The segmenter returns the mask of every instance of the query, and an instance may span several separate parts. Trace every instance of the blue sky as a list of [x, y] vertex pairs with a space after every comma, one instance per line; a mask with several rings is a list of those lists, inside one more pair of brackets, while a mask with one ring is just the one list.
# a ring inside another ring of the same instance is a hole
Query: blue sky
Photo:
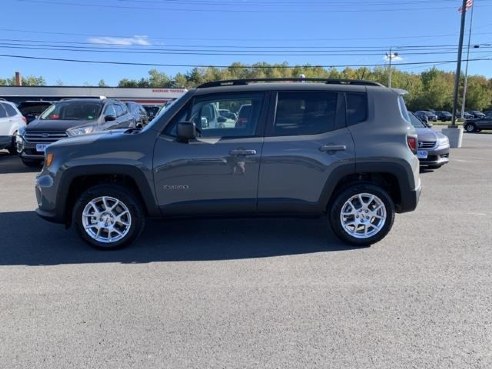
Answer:
[[[392, 61], [398, 69], [418, 73], [435, 66], [441, 70], [455, 71], [460, 21], [460, 0], [345, 0], [235, 0], [70, 0], [1, 0], [0, 45], [0, 78], [10, 77], [18, 70], [24, 75], [44, 76], [48, 85], [96, 85], [102, 79], [109, 85], [115, 85], [123, 78], [138, 79], [147, 77], [149, 69], [154, 68], [169, 75], [188, 72], [195, 66], [226, 66], [237, 61], [247, 65], [259, 62], [320, 65], [337, 67], [365, 65], [370, 66], [387, 64], [385, 55], [391, 50], [399, 54]], [[469, 61], [468, 73], [492, 77], [492, 0], [474, 0], [471, 45], [480, 45], [470, 50], [470, 59], [485, 59]], [[471, 14], [470, 8], [467, 13], [466, 45]]]

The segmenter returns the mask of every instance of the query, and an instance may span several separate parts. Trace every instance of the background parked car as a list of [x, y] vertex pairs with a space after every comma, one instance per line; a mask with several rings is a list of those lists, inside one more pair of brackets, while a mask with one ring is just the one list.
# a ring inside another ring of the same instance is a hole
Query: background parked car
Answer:
[[[463, 117], [465, 120], [470, 119], [474, 119], [474, 116], [468, 112], [465, 111], [463, 114]], [[461, 112], [456, 112], [456, 117], [461, 117]]]
[[485, 117], [486, 115], [483, 113], [479, 111], [475, 110], [467, 112], [472, 115], [473, 115], [474, 118], [480, 119]]
[[491, 130], [492, 128], [492, 116], [485, 116], [484, 118], [476, 119], [466, 119], [463, 125], [466, 132], [471, 133], [475, 132], [479, 132], [482, 130]]
[[413, 114], [409, 113], [412, 125], [415, 127], [418, 135], [418, 146], [417, 155], [421, 166], [436, 169], [447, 163], [448, 164], [450, 147], [448, 137], [430, 128]]
[[26, 123], [29, 124], [33, 120], [37, 118], [42, 112], [52, 105], [53, 101], [23, 101], [16, 106], [22, 114], [26, 119]]
[[125, 104], [119, 101], [108, 99], [87, 99], [69, 99], [55, 102], [36, 119], [18, 132], [17, 139], [17, 149], [24, 164], [28, 166], [38, 166], [44, 159], [44, 151], [48, 145], [68, 136], [75, 136], [110, 129], [134, 127], [134, 118], [129, 112]]
[[135, 127], [144, 127], [149, 121], [149, 117], [147, 113], [147, 112], [142, 105], [132, 101], [127, 101], [125, 103], [130, 113], [134, 117], [135, 123]]
[[452, 119], [452, 115], [450, 112], [446, 111], [436, 111], [436, 114], [438, 118], [438, 120], [443, 121], [451, 121]]
[[26, 125], [26, 119], [16, 107], [14, 103], [2, 100], [0, 103], [0, 149], [7, 149], [11, 155], [17, 153], [15, 140], [17, 132]]
[[419, 110], [421, 111], [416, 111], [414, 114], [418, 117], [420, 118], [421, 116], [426, 115], [428, 121], [433, 121], [433, 122], [437, 121], [438, 118], [437, 115], [429, 111], [423, 110]]

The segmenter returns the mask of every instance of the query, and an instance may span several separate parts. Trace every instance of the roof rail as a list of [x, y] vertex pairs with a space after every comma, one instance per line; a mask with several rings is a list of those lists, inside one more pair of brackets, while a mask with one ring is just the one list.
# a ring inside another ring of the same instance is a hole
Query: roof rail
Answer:
[[199, 88], [206, 88], [213, 87], [228, 86], [247, 85], [251, 83], [264, 82], [322, 82], [326, 84], [360, 85], [385, 87], [385, 86], [377, 82], [365, 80], [349, 79], [337, 79], [315, 78], [298, 78], [273, 78], [243, 79], [227, 80], [223, 80], [208, 82], [202, 84], [196, 87]]

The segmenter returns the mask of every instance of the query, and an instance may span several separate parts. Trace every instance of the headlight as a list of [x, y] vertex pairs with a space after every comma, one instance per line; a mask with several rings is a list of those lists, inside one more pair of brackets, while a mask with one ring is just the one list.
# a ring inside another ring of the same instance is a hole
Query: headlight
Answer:
[[17, 136], [19, 136], [24, 137], [26, 132], [26, 128], [25, 126], [21, 126], [21, 128], [20, 126], [17, 132]]
[[95, 131], [95, 125], [87, 125], [89, 126], [75, 127], [71, 128], [66, 130], [66, 132], [69, 137], [72, 136], [82, 135], [91, 133]]
[[449, 144], [449, 138], [447, 136], [443, 135], [439, 135], [437, 141], [438, 146], [448, 146]]

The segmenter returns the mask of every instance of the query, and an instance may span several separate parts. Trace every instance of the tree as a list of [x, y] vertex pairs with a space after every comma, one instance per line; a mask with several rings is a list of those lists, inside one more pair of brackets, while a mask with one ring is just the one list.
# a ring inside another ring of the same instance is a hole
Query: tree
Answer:
[[108, 87], [104, 80], [105, 79], [101, 79], [98, 83], [98, 86], [101, 87]]

